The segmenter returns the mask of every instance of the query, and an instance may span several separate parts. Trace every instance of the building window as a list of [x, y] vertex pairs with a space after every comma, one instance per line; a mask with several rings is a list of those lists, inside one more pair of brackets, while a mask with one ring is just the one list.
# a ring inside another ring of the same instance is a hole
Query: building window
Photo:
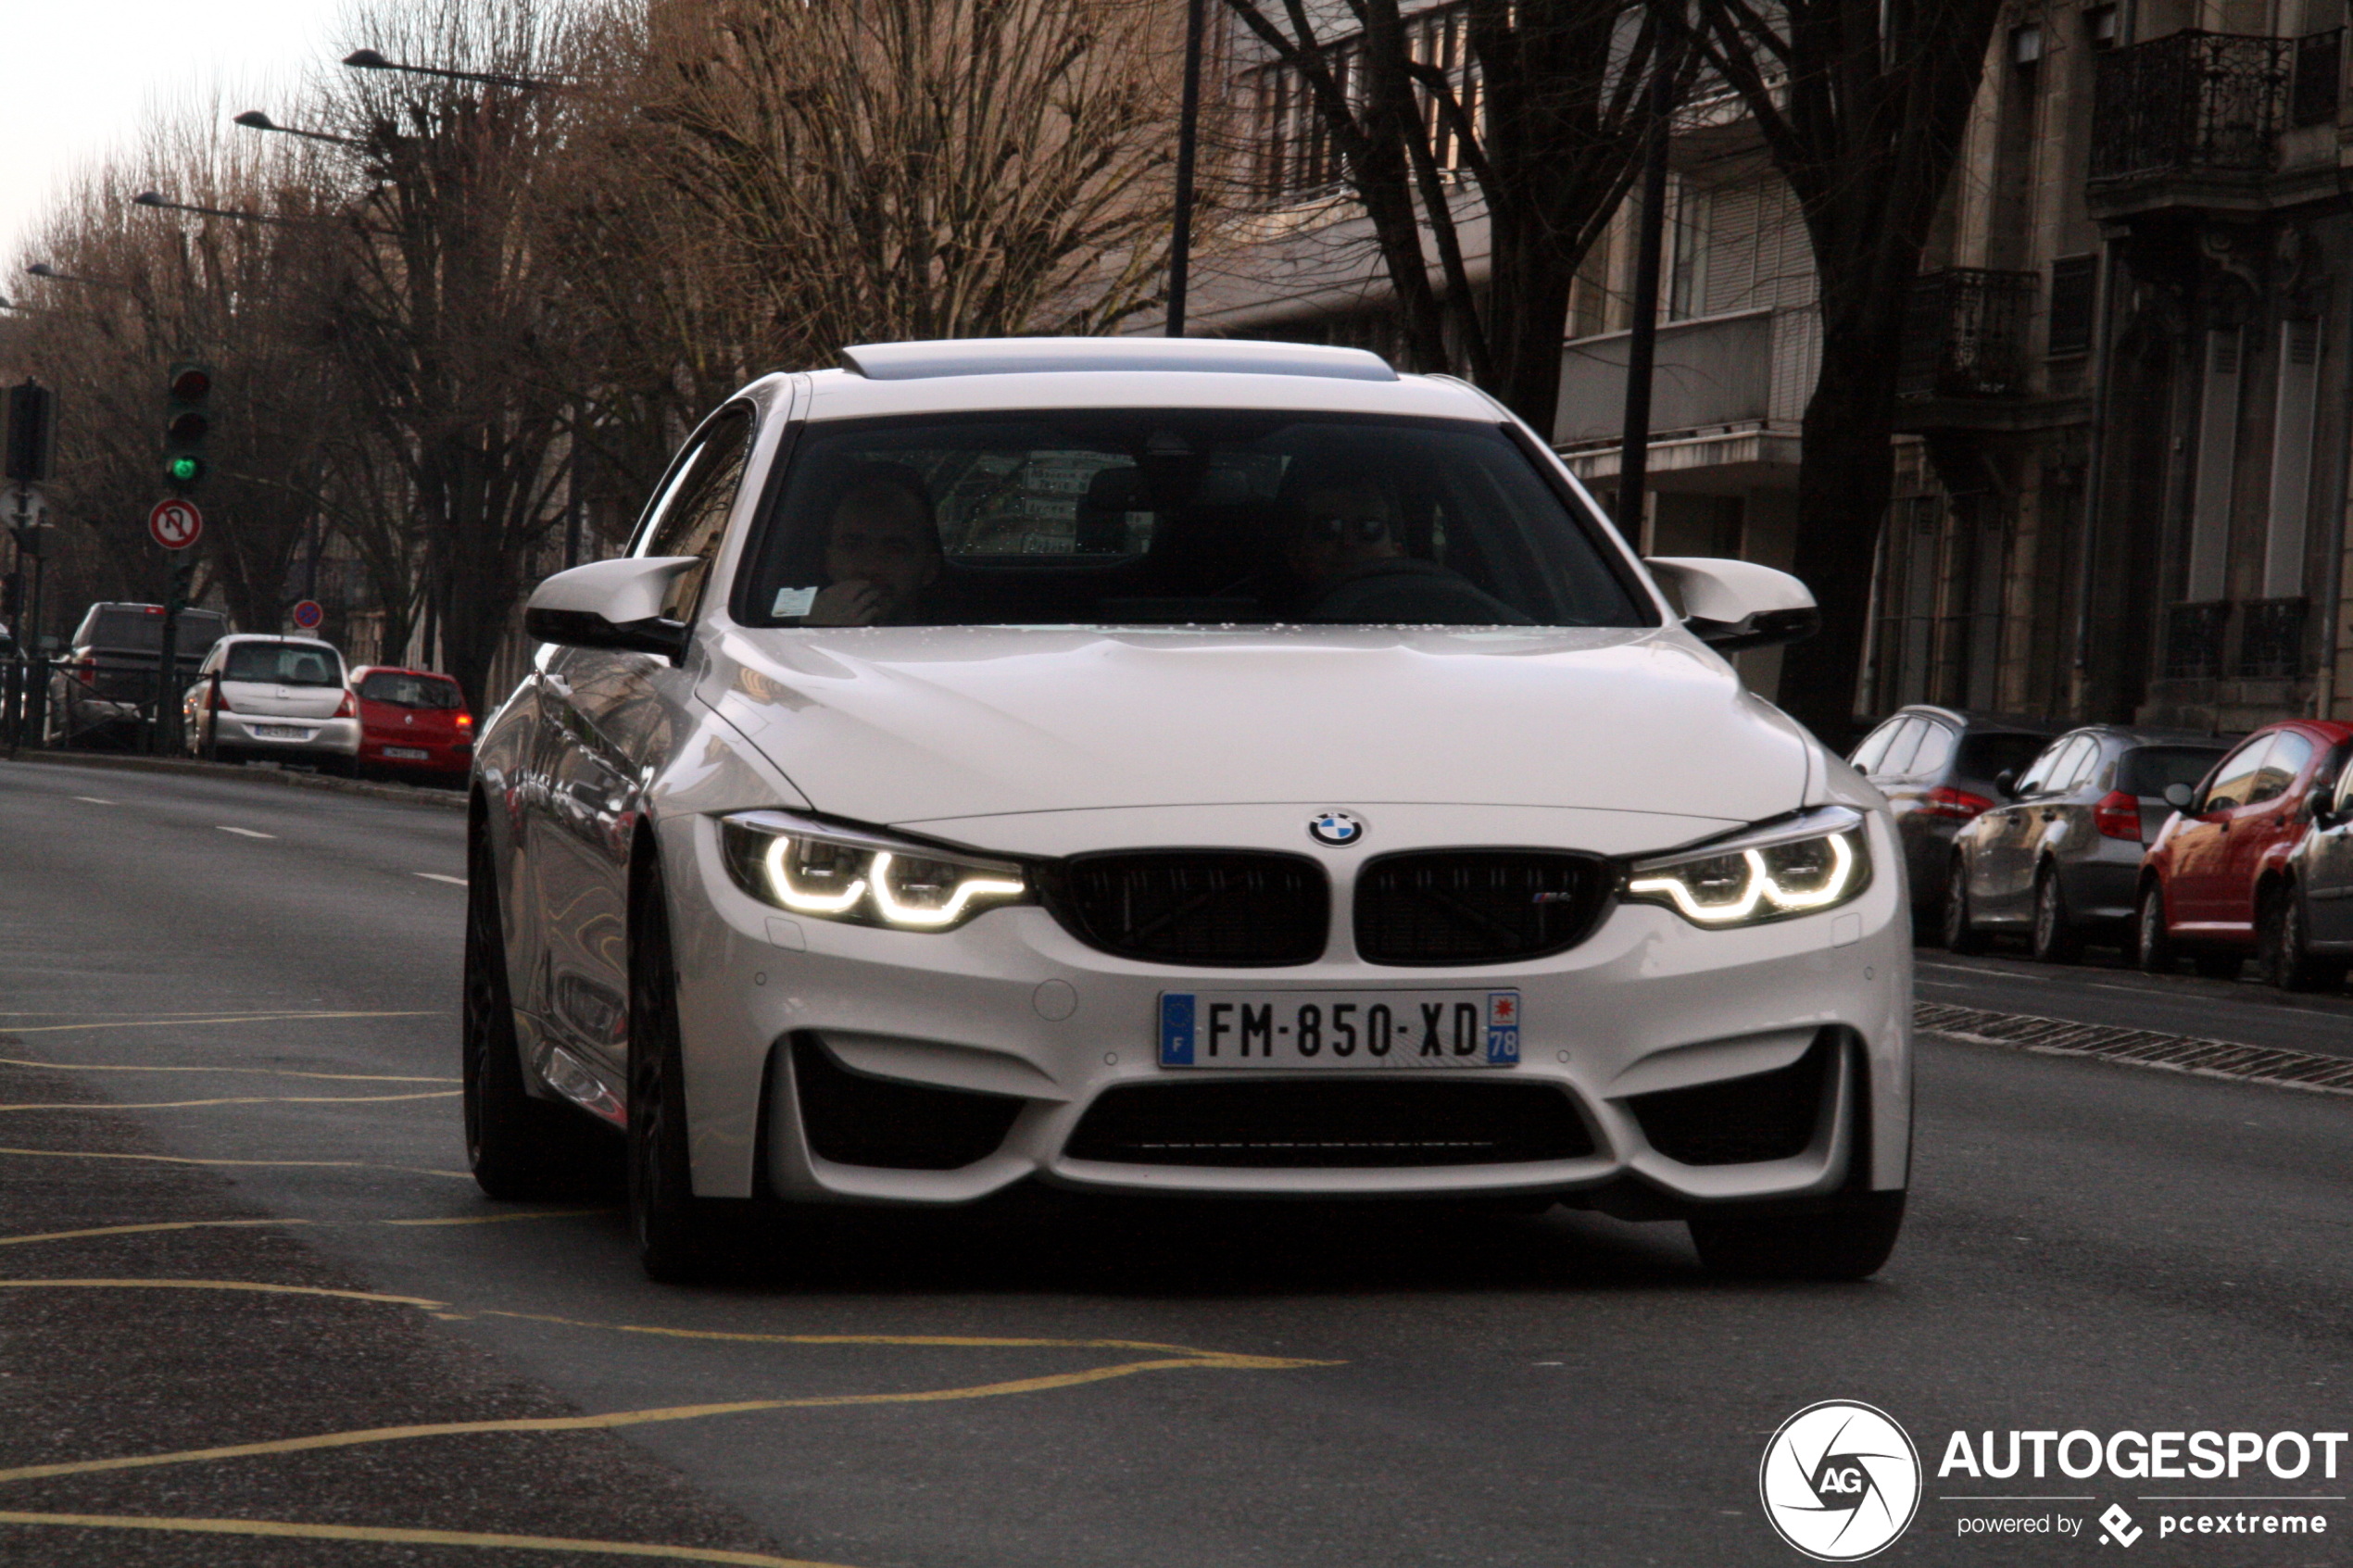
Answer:
[[2093, 342], [2097, 270], [2095, 255], [2057, 257], [2052, 262], [2046, 355], [2053, 359], [2087, 354]]

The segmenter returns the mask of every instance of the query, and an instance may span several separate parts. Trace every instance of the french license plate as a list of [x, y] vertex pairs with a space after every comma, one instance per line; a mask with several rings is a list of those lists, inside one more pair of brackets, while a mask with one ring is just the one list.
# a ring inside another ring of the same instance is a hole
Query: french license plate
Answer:
[[1516, 1066], [1520, 1059], [1520, 996], [1516, 990], [1425, 991], [1234, 991], [1161, 993], [1159, 1013], [1159, 1064], [1164, 1068], [1276, 1068], [1288, 1069], [1479, 1068]]
[[259, 738], [304, 740], [309, 738], [311, 732], [308, 729], [300, 726], [257, 724], [251, 727], [253, 734]]
[[430, 754], [427, 750], [386, 746], [384, 749], [384, 755], [388, 759], [429, 759]]

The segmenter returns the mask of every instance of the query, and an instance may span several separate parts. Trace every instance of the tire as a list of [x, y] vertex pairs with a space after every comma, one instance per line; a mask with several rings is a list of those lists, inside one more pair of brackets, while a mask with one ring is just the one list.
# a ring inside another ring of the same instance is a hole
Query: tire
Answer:
[[1818, 1212], [1741, 1214], [1737, 1209], [1692, 1215], [1687, 1222], [1695, 1249], [1710, 1273], [1731, 1278], [1803, 1281], [1856, 1281], [1880, 1271], [1894, 1249], [1903, 1221], [1906, 1194], [1899, 1192], [1846, 1195]]
[[2287, 884], [2267, 900], [2259, 930], [2259, 964], [2264, 978], [2281, 990], [2295, 992], [2331, 990], [2343, 986], [2348, 968], [2342, 960], [2318, 957], [2310, 952], [2307, 914], [2294, 884]]
[[634, 1239], [645, 1274], [658, 1282], [682, 1284], [708, 1279], [717, 1273], [727, 1238], [719, 1204], [693, 1196], [675, 970], [664, 890], [657, 853], [631, 889], [628, 932], [629, 969], [629, 1089], [627, 1132], [628, 1208]]
[[2055, 868], [2045, 866], [2036, 879], [2031, 942], [2033, 958], [2045, 962], [2064, 964], [2076, 962], [2082, 956], [2083, 937], [2067, 909], [2063, 889]]
[[462, 1102], [468, 1159], [478, 1186], [493, 1199], [536, 1201], [594, 1197], [611, 1185], [612, 1141], [578, 1113], [530, 1096], [524, 1086], [509, 986], [493, 859], [478, 824], [470, 842], [461, 1036]]
[[2148, 973], [2171, 973], [2178, 959], [2174, 945], [2165, 924], [2162, 884], [2153, 880], [2144, 886], [2136, 909], [2133, 935], [2133, 955], [2138, 968]]
[[1942, 946], [1956, 955], [1966, 956], [1984, 952], [1989, 939], [1973, 926], [1969, 909], [1965, 859], [1956, 857], [1948, 876], [1941, 925]]

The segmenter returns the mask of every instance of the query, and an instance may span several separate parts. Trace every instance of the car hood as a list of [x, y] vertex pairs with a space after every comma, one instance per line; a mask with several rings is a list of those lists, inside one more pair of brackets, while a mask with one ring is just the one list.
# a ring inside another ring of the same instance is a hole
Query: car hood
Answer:
[[1722, 662], [1677, 633], [1660, 630], [1276, 629], [1228, 633], [976, 628], [721, 633], [698, 691], [824, 813], [899, 825], [1012, 813], [1132, 807], [1291, 802], [1324, 808], [1406, 802], [1573, 807], [1704, 819], [1693, 826], [1751, 821], [1796, 809], [1806, 786], [1811, 742], [1794, 722], [1746, 692]]

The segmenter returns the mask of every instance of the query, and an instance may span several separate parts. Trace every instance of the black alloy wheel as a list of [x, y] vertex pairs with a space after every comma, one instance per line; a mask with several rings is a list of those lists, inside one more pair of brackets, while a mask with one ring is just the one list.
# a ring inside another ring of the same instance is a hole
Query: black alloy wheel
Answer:
[[2068, 911], [2057, 868], [2046, 864], [2037, 876], [2034, 892], [2032, 951], [2037, 960], [2053, 963], [2073, 963], [2081, 958], [2083, 947], [2083, 937]]
[[467, 906], [462, 982], [461, 1066], [463, 1124], [470, 1168], [484, 1193], [503, 1200], [547, 1200], [594, 1196], [612, 1185], [613, 1140], [588, 1123], [584, 1115], [531, 1096], [524, 1085], [508, 979], [494, 858], [488, 850], [486, 828], [477, 819], [469, 836]]
[[1974, 927], [1969, 898], [1966, 857], [1956, 855], [1948, 876], [1941, 925], [1942, 945], [1952, 953], [1964, 956], [1983, 952], [1988, 945], [1988, 937]]
[[2175, 947], [2166, 926], [2162, 886], [2152, 879], [2144, 887], [2136, 908], [2133, 952], [2137, 967], [2148, 973], [2171, 973], [2176, 963]]
[[1819, 1210], [1797, 1213], [1742, 1213], [1739, 1206], [1692, 1214], [1686, 1223], [1702, 1263], [1713, 1273], [1732, 1278], [1823, 1282], [1861, 1280], [1877, 1272], [1890, 1257], [1901, 1230], [1906, 1194], [1896, 1191], [1844, 1194]]
[[692, 1283], [718, 1273], [717, 1252], [724, 1243], [718, 1204], [693, 1194], [689, 1138], [677, 997], [678, 984], [662, 881], [656, 853], [632, 886], [628, 926], [629, 1026], [629, 1089], [627, 1133], [628, 1210], [640, 1262], [648, 1278], [666, 1283]]

